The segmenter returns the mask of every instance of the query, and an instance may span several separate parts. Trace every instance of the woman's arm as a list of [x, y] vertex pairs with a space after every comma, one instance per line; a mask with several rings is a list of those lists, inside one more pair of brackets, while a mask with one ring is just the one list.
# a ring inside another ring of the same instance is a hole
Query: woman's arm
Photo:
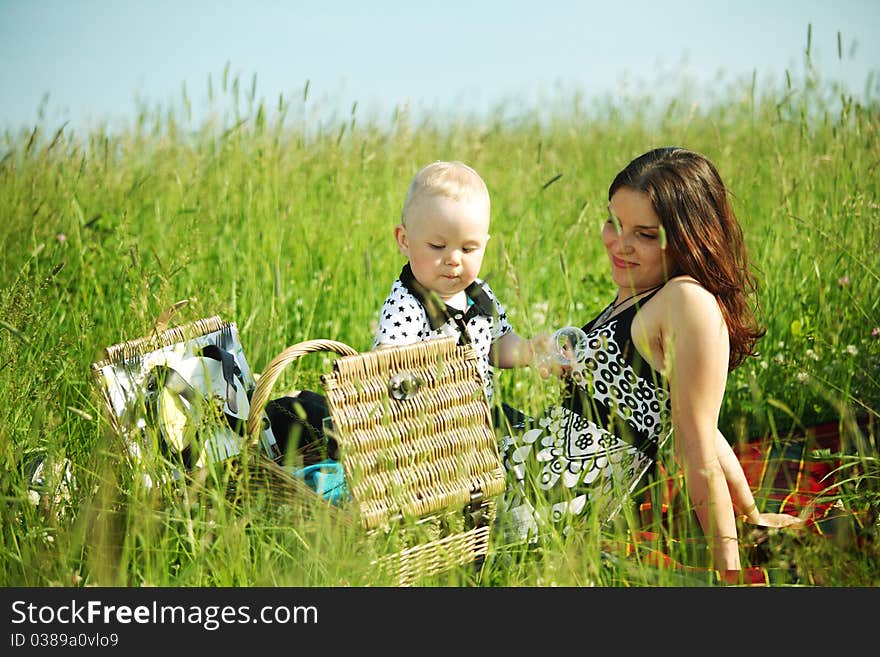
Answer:
[[676, 457], [683, 468], [687, 490], [703, 531], [710, 545], [714, 568], [720, 571], [741, 569], [734, 508], [721, 456], [717, 447], [717, 423], [726, 384], [729, 349], [729, 338], [718, 304], [712, 295], [695, 281], [685, 279], [670, 282], [655, 300], [663, 303], [658, 337], [664, 359], [664, 369], [669, 380], [672, 411], [673, 437]]
[[749, 523], [767, 527], [779, 528], [803, 526], [805, 521], [801, 518], [790, 514], [778, 513], [763, 513], [758, 510], [756, 502], [742, 467], [733, 450], [721, 432], [717, 431], [716, 447], [721, 465], [736, 507]]
[[747, 479], [741, 465], [732, 449], [720, 430], [716, 430], [716, 449], [721, 466], [735, 505], [740, 514], [745, 516], [751, 522], [755, 523], [760, 515]]

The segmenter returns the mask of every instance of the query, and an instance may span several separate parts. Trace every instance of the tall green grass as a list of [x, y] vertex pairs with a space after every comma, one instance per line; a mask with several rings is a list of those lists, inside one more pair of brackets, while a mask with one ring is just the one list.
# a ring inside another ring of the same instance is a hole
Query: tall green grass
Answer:
[[[731, 441], [770, 436], [781, 440], [817, 423], [838, 423], [852, 444], [847, 502], [876, 514], [880, 487], [876, 435], [880, 404], [880, 109], [872, 81], [859, 99], [807, 68], [802, 76], [760, 89], [754, 79], [730, 83], [717, 97], [702, 97], [683, 83], [675, 102], [659, 101], [647, 93], [587, 104], [575, 94], [542, 108], [499, 107], [495, 117], [416, 118], [404, 107], [380, 119], [361, 120], [354, 106], [348, 115], [320, 116], [309, 92], [268, 105], [227, 75], [209, 90], [222, 112], [200, 125], [192, 124], [185, 90], [180, 108], [142, 108], [134, 124], [117, 131], [99, 127], [80, 135], [68, 126], [36, 125], [0, 140], [0, 373], [0, 483], [4, 496], [0, 582], [7, 585], [366, 585], [387, 583], [372, 568], [355, 533], [320, 511], [304, 516], [253, 500], [234, 508], [212, 488], [145, 487], [123, 458], [88, 368], [106, 346], [149, 333], [160, 313], [177, 300], [189, 299], [180, 321], [215, 315], [237, 322], [251, 367], [258, 372], [284, 347], [308, 338], [333, 338], [363, 351], [370, 347], [378, 308], [403, 263], [392, 239], [408, 181], [421, 166], [436, 159], [466, 160], [484, 176], [492, 196], [492, 237], [482, 273], [506, 305], [515, 328], [525, 335], [587, 321], [606, 304], [613, 294], [599, 235], [609, 182], [631, 158], [655, 146], [676, 144], [700, 151], [716, 162], [732, 193], [760, 279], [761, 318], [768, 329], [758, 356], [731, 373], [719, 425]], [[597, 530], [532, 549], [496, 542], [480, 577], [466, 568], [449, 572], [425, 583], [486, 586], [712, 584], [704, 575], [666, 573], [608, 548], [607, 537]], [[822, 563], [823, 585], [879, 584], [876, 545], [772, 534], [772, 567], [784, 573]], [[27, 464], [45, 453], [52, 461], [71, 460], [76, 484], [72, 501], [46, 513], [28, 500]], [[535, 414], [559, 394], [555, 385], [526, 370], [502, 372], [497, 396]], [[333, 357], [313, 354], [290, 366], [276, 386], [317, 388]], [[666, 550], [690, 564], [706, 560], [700, 549], [670, 537]]]

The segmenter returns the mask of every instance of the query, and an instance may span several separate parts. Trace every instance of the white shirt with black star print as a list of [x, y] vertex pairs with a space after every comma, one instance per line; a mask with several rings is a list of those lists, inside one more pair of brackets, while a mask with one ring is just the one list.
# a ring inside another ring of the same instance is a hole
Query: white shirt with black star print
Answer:
[[[388, 346], [411, 344], [439, 337], [450, 336], [460, 340], [460, 331], [452, 317], [436, 330], [431, 329], [427, 313], [418, 299], [397, 279], [393, 284], [389, 295], [383, 303], [373, 344], [374, 349], [381, 345]], [[479, 283], [495, 306], [497, 313], [495, 317], [475, 311], [472, 305], [466, 324], [467, 330], [473, 347], [478, 356], [479, 369], [484, 381], [488, 399], [491, 405], [494, 391], [493, 370], [490, 364], [489, 351], [495, 341], [512, 330], [504, 308], [486, 283], [478, 279]], [[463, 318], [466, 311], [458, 311]]]

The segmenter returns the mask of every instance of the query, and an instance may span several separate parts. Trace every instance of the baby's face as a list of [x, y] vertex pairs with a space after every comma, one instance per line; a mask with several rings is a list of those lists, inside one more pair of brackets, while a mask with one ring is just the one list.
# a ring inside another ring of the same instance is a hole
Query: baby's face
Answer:
[[397, 226], [395, 233], [401, 253], [407, 257], [416, 280], [429, 290], [436, 292], [442, 300], [448, 301], [466, 288], [478, 277], [489, 236], [489, 202], [484, 198], [455, 200], [442, 196], [426, 195], [411, 205], [406, 220], [406, 226]]

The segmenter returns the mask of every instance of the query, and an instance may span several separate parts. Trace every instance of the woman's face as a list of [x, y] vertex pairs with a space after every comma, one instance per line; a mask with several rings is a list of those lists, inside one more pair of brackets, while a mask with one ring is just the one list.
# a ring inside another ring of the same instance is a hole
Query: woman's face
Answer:
[[665, 244], [660, 221], [647, 194], [637, 190], [621, 187], [612, 196], [608, 207], [609, 215], [602, 232], [603, 241], [610, 260], [613, 280], [621, 290], [637, 293], [659, 285], [668, 278], [671, 266], [666, 249], [660, 245]]

